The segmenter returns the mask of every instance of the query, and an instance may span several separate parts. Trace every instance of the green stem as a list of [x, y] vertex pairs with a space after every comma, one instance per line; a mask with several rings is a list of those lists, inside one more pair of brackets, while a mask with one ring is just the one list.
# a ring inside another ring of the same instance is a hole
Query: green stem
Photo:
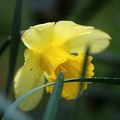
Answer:
[[[93, 78], [78, 78], [66, 80], [64, 82], [87, 82], [100, 83], [109, 84], [120, 85], [120, 78], [116, 78], [106, 77], [95, 77]], [[85, 81], [83, 81], [83, 80], [84, 80]]]
[[[27, 97], [31, 95], [41, 89], [45, 87], [50, 86], [55, 84], [55, 82], [50, 82], [52, 83], [48, 83], [41, 86], [35, 88], [27, 93], [23, 95], [19, 98], [8, 108], [3, 117], [2, 120], [5, 120], [11, 116], [9, 115], [11, 115], [15, 116], [14, 115], [15, 110], [22, 101]], [[111, 84], [120, 85], [120, 78], [116, 78], [102, 77], [96, 77], [94, 78], [85, 78], [84, 79], [82, 78], [69, 79], [63, 81], [65, 82], [89, 82], [100, 83]]]
[[12, 82], [13, 78], [16, 65], [16, 62], [18, 53], [18, 49], [20, 41], [20, 34], [21, 18], [22, 2], [22, 0], [16, 0], [16, 4], [13, 18], [13, 22], [12, 29], [11, 38], [12, 44], [10, 44], [10, 51], [9, 62], [8, 77], [6, 87], [6, 94], [9, 95]]
[[[79, 114], [80, 100], [81, 95], [83, 92], [83, 86], [86, 84], [82, 82], [83, 83], [79, 84], [79, 90], [78, 95], [75, 101], [74, 109], [72, 119], [77, 120], [77, 118]], [[90, 47], [89, 45], [86, 49], [84, 61], [82, 70], [82, 74], [81, 77], [84, 82], [85, 74], [86, 76], [86, 71], [88, 63], [88, 57], [90, 49]]]
[[0, 48], [0, 56], [1, 56], [10, 43], [11, 39], [9, 37], [3, 44]]

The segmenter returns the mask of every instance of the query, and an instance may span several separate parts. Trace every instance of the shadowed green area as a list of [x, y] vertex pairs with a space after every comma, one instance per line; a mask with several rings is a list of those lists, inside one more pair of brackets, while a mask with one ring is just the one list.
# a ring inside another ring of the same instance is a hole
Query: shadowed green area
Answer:
[[[97, 28], [101, 29], [106, 32], [109, 33], [112, 38], [110, 45], [104, 52], [98, 55], [94, 55], [93, 62], [95, 66], [95, 76], [102, 77], [106, 76], [110, 77], [114, 77], [115, 79], [110, 80], [110, 78], [96, 78], [90, 82], [94, 82], [80, 97], [80, 107], [78, 119], [85, 120], [107, 120], [105, 119], [114, 120], [119, 120], [120, 108], [119, 102], [120, 100], [120, 87], [116, 85], [120, 85], [120, 80], [115, 78], [120, 77], [120, 47], [119, 49], [120, 42], [119, 38], [120, 30], [120, 0], [75, 0], [77, 1], [71, 0], [51, 0], [53, 1], [45, 0], [30, 0], [28, 1], [23, 1], [22, 18], [22, 23], [21, 28], [22, 30], [26, 29], [31, 25], [33, 25], [50, 21], [55, 21], [67, 19], [72, 20], [80, 24], [87, 25], [95, 26]], [[7, 49], [5, 41], [10, 34], [11, 34], [12, 18], [14, 11], [16, 0], [9, 1], [1, 0], [0, 3], [0, 17], [1, 15], [0, 24], [0, 50], [4, 48], [4, 53], [0, 57], [0, 90], [4, 92], [5, 90], [8, 70], [9, 60], [9, 46]], [[74, 107], [74, 101], [66, 101], [62, 99], [60, 107], [57, 113], [57, 120], [68, 120], [71, 118], [72, 114], [71, 114]], [[42, 119], [45, 111], [46, 105], [48, 101], [49, 94], [45, 94], [44, 98], [38, 107], [34, 110], [28, 113], [30, 115], [35, 119]], [[25, 46], [20, 41], [20, 48], [18, 54], [18, 58], [15, 71], [22, 65], [24, 61], [24, 57], [23, 57]], [[15, 100], [13, 96], [14, 92], [11, 90], [11, 99]], [[106, 83], [107, 80], [107, 84], [98, 84], [99, 82]], [[15, 44], [15, 48], [18, 49], [17, 44]], [[16, 56], [13, 55], [12, 62]], [[20, 27], [16, 27], [14, 32]], [[12, 76], [13, 70], [10, 73]], [[17, 17], [21, 17], [18, 15], [17, 13]], [[80, 79], [76, 79], [77, 82]], [[13, 24], [17, 21], [15, 20]], [[16, 50], [14, 52], [18, 53]]]
[[12, 26], [11, 37], [10, 41], [11, 40], [10, 46], [10, 50], [9, 63], [8, 73], [8, 77], [6, 85], [6, 94], [8, 94], [9, 96], [11, 86], [12, 84], [14, 73], [16, 65], [16, 62], [18, 54], [18, 50], [20, 42], [20, 34], [21, 20], [21, 16], [22, 4], [22, 0], [17, 0], [16, 3], [14, 14], [13, 19]]

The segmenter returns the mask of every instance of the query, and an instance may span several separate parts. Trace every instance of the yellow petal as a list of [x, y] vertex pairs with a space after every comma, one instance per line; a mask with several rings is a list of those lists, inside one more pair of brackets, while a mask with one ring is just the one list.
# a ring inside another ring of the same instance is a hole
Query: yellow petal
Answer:
[[100, 52], [106, 48], [107, 48], [107, 47], [109, 44], [109, 40], [111, 39], [109, 35], [106, 33], [100, 30], [95, 29], [93, 30], [92, 31], [85, 34], [84, 35], [73, 38], [68, 41], [63, 45], [65, 49], [69, 52], [83, 52], [85, 51], [87, 46], [90, 46], [91, 50], [89, 51], [92, 53], [96, 53]]
[[[39, 59], [40, 59], [38, 55], [34, 54], [31, 50], [27, 50], [25, 54], [26, 60], [23, 67], [20, 68], [16, 74], [15, 78], [14, 79], [14, 87], [15, 95], [16, 99], [20, 97], [22, 95], [35, 88], [36, 87], [43, 85], [45, 81], [44, 80], [44, 75], [42, 70], [41, 69]], [[20, 105], [19, 107], [23, 110], [26, 111], [28, 111], [36, 107], [40, 101], [42, 97], [44, 89], [40, 90], [36, 92], [30, 96], [25, 99]]]
[[23, 34], [22, 39], [23, 42], [28, 48], [38, 52], [43, 51], [41, 50], [45, 49], [45, 47], [51, 43], [53, 34], [54, 26], [54, 22], [48, 22], [50, 23], [42, 24], [31, 27]]
[[[57, 74], [61, 71], [65, 72], [64, 73], [64, 75], [65, 79], [76, 78], [77, 78], [81, 77], [82, 67], [83, 69], [84, 54], [79, 54], [79, 56], [74, 57], [76, 56], [74, 56], [70, 58], [65, 62], [59, 65], [53, 72], [49, 77], [48, 81], [51, 82], [55, 81], [56, 79]], [[64, 98], [69, 100], [74, 99], [77, 97], [79, 91], [79, 87], [80, 83], [78, 82], [70, 82], [72, 83], [68, 82], [70, 83], [64, 83], [62, 94], [62, 98], [63, 96]], [[92, 63], [91, 62], [92, 58], [91, 60], [91, 56], [89, 56], [88, 60], [88, 64], [86, 72], [86, 77], [92, 77], [94, 74], [93, 69], [94, 71], [94, 67]], [[51, 87], [47, 87], [46, 90], [51, 93], [52, 93], [53, 87], [54, 86], [49, 86]], [[85, 90], [87, 87], [89, 83], [87, 82], [85, 82], [82, 89]]]
[[60, 21], [56, 23], [55, 26], [54, 31], [54, 35], [53, 40], [54, 38], [54, 44], [57, 45], [61, 45], [66, 42], [66, 41], [77, 37], [88, 33], [92, 31], [93, 29], [94, 31], [94, 27], [86, 26], [79, 25], [71, 21]]

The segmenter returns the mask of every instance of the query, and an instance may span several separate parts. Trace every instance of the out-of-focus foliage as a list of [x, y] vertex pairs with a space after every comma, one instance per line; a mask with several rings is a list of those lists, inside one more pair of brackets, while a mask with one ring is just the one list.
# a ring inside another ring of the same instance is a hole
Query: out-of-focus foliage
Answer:
[[[28, 0], [24, 1], [23, 0], [22, 17], [22, 30], [27, 29], [31, 25], [42, 23], [49, 21], [55, 21], [67, 19], [72, 20], [79, 23], [79, 24], [90, 25], [94, 26], [103, 30], [110, 34], [112, 38], [111, 43], [108, 49], [103, 53], [106, 60], [106, 53], [110, 57], [119, 59], [120, 53], [120, 37], [119, 39], [120, 31], [120, 0]], [[114, 120], [120, 120], [120, 103], [119, 105], [120, 97], [120, 86], [111, 85], [97, 84], [93, 83], [89, 88], [81, 97], [80, 106], [81, 106], [80, 111], [80, 115], [79, 115], [81, 120], [107, 120], [105, 119]], [[11, 33], [11, 27], [13, 14], [16, 0], [9, 1], [5, 0], [1, 0], [0, 3], [0, 46], [7, 38]], [[120, 77], [120, 66], [115, 66], [107, 63], [107, 61], [103, 62], [97, 62], [97, 59], [94, 59], [95, 67], [95, 76], [103, 76]], [[0, 59], [0, 91], [4, 91], [5, 84], [7, 77], [8, 69], [9, 49], [6, 50]], [[74, 105], [74, 101], [66, 101], [62, 99], [62, 103], [60, 106], [58, 113], [58, 118], [56, 119], [69, 120], [71, 117], [72, 109]], [[34, 111], [30, 112], [31, 116], [34, 116], [34, 118], [38, 119], [42, 118], [49, 94], [45, 94], [43, 99], [41, 103]], [[17, 68], [22, 65], [24, 60], [23, 55], [24, 47], [21, 42], [20, 46], [17, 64]]]

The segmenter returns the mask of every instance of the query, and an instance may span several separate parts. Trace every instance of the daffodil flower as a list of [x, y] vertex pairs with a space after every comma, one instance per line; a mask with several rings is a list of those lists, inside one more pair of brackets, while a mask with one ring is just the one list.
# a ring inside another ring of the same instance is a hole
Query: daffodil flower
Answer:
[[[81, 73], [84, 59], [84, 53], [87, 45], [90, 45], [91, 49], [91, 53], [96, 53], [100, 52], [106, 48], [109, 44], [110, 36], [106, 33], [93, 27], [89, 26], [85, 26], [79, 25], [71, 21], [60, 21], [55, 23], [53, 22], [49, 22], [44, 24], [40, 24], [35, 26], [30, 27], [22, 36], [22, 40], [24, 44], [27, 48], [24, 55], [25, 56], [25, 60], [24, 64], [17, 72], [14, 79], [14, 87], [15, 95], [16, 99], [34, 88], [44, 84], [45, 82], [44, 78], [44, 74], [46, 73], [48, 77], [48, 82], [52, 82], [56, 80], [57, 73], [58, 74], [61, 70], [62, 72], [63, 70], [65, 79], [81, 77]], [[22, 104], [21, 102], [20, 108], [26, 111], [30, 110], [36, 107], [41, 99], [42, 98], [43, 90], [41, 90], [26, 98]], [[69, 100], [74, 99], [77, 97], [80, 83], [76, 82], [72, 83], [72, 82], [68, 83], [64, 83], [63, 89], [62, 92], [62, 97]], [[94, 66], [91, 62], [92, 58], [90, 55], [88, 58], [88, 64], [86, 72], [86, 77], [92, 77], [94, 74], [93, 69], [94, 71]], [[47, 92], [53, 93], [52, 92], [53, 86], [50, 86], [46, 88]], [[83, 90], [87, 88], [88, 83], [86, 82], [83, 87]], [[75, 55], [77, 56], [70, 54], [77, 51], [78, 55]]]

